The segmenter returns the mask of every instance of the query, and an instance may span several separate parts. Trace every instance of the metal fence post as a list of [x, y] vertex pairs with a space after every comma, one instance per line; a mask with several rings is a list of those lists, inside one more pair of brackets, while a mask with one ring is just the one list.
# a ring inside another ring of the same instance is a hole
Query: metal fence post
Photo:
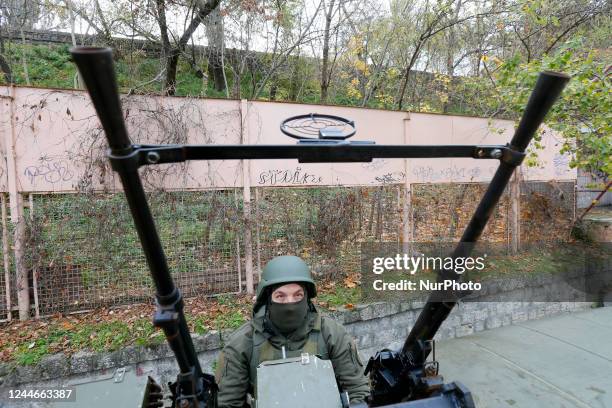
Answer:
[[[246, 292], [250, 295], [254, 294], [253, 263], [253, 256], [252, 233], [251, 227], [252, 225], [251, 209], [250, 160], [241, 160], [242, 164], [243, 184], [243, 209], [244, 231], [245, 268]], [[248, 126], [248, 100], [242, 99], [240, 104], [241, 122], [241, 144], [250, 144]]]
[[3, 263], [5, 275], [6, 304], [7, 316], [7, 320], [11, 322], [12, 316], [11, 307], [11, 296], [10, 273], [10, 264], [9, 255], [10, 251], [9, 238], [7, 223], [7, 215], [5, 193], [0, 193], [1, 200], [2, 232]]
[[[38, 268], [35, 266], [33, 266], [32, 271], [32, 281], [34, 302], [35, 314], [35, 318], [38, 319], [40, 318], [39, 304], [38, 291]], [[33, 194], [29, 193], [29, 217], [31, 222], [34, 223], [34, 205]]]
[[[410, 173], [411, 167], [409, 159], [404, 159], [404, 188], [402, 212], [402, 218], [401, 223], [402, 227], [401, 236], [401, 240], [403, 244], [403, 249], [407, 254], [409, 249], [406, 245], [414, 240], [413, 231], [411, 193]], [[408, 130], [408, 125], [410, 122], [410, 117], [408, 111], [403, 121], [404, 125], [404, 144], [410, 144], [410, 136]]]
[[14, 85], [11, 85], [10, 90], [9, 106], [10, 120], [10, 131], [5, 132], [5, 138], [8, 185], [10, 214], [11, 220], [15, 227], [14, 234], [14, 249], [16, 276], [17, 297], [19, 312], [19, 320], [27, 320], [29, 317], [29, 311], [30, 305], [28, 275], [24, 263], [23, 257], [25, 230], [23, 215], [23, 201], [21, 196], [18, 191], [16, 155], [15, 142], [16, 131], [15, 98], [16, 93]]
[[510, 184], [510, 219], [507, 221], [510, 223], [511, 235], [511, 254], [517, 254], [520, 249], [520, 203], [521, 191], [520, 186], [522, 180], [520, 166], [516, 168], [516, 169]]

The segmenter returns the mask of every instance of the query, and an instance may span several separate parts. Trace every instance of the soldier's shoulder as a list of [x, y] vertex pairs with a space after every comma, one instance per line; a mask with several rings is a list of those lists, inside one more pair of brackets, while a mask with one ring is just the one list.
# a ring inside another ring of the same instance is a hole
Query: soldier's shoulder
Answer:
[[321, 315], [321, 323], [323, 332], [328, 332], [333, 335], [343, 334], [347, 332], [345, 327], [340, 323], [328, 316]]
[[226, 343], [226, 345], [230, 345], [234, 347], [253, 343], [252, 342], [253, 328], [250, 320], [240, 326], [240, 327], [230, 334], [229, 338]]

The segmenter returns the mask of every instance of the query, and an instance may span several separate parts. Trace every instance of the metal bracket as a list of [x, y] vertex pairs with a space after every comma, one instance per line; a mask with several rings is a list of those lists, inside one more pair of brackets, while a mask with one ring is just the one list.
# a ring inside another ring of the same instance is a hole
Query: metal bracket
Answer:
[[473, 158], [480, 159], [499, 159], [500, 161], [515, 167], [521, 164], [525, 156], [525, 153], [516, 150], [508, 144], [502, 147], [493, 147], [493, 148], [484, 146], [482, 147], [478, 147], [476, 151], [476, 156]]
[[138, 169], [141, 165], [183, 162], [186, 160], [185, 148], [181, 145], [133, 145], [130, 150], [119, 151], [108, 148], [107, 155], [111, 163], [111, 166], [115, 171], [130, 170], [132, 171]]
[[505, 149], [503, 149], [503, 153], [500, 159], [500, 161], [515, 167], [519, 166], [522, 162], [526, 156], [526, 153], [519, 151], [515, 148], [509, 144], [507, 144]]
[[114, 378], [114, 383], [120, 383], [123, 381], [126, 371], [127, 371], [125, 366], [116, 370]]
[[153, 326], [165, 329], [178, 330], [179, 318], [181, 312], [184, 306], [182, 296], [179, 290], [175, 289], [176, 290], [166, 297], [157, 296], [156, 306], [157, 305], [153, 320]]

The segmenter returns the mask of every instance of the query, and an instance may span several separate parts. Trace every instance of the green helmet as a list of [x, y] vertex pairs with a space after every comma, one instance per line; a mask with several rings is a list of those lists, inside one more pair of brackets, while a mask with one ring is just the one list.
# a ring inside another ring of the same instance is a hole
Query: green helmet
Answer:
[[266, 264], [262, 272], [260, 281], [257, 290], [257, 296], [255, 309], [258, 309], [261, 304], [265, 304], [267, 300], [267, 293], [266, 289], [277, 284], [290, 283], [304, 283], [310, 299], [316, 296], [316, 288], [308, 266], [302, 259], [296, 256], [287, 256], [277, 256]]

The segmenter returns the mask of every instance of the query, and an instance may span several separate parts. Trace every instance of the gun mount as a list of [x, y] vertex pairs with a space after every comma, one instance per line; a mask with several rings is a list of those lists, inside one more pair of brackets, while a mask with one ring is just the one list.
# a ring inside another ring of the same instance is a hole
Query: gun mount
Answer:
[[[372, 142], [350, 142], [346, 140], [355, 133], [354, 123], [345, 119], [328, 115], [305, 115], [286, 120], [281, 127], [282, 131], [299, 140], [297, 145], [135, 145], [130, 142], [123, 118], [113, 65], [112, 51], [107, 48], [75, 47], [70, 51], [86, 85], [106, 135], [110, 149], [108, 155], [114, 170], [119, 174], [156, 290], [157, 309], [153, 322], [162, 329], [179, 365], [180, 372], [175, 383], [171, 386], [173, 405], [182, 408], [216, 406], [216, 384], [212, 375], [202, 372], [184, 316], [182, 297], [172, 278], [138, 172], [140, 166], [196, 160], [263, 159], [296, 159], [301, 162], [369, 162], [376, 158], [441, 158], [458, 157], [499, 160], [499, 166], [452, 256], [467, 256], [482, 233], [514, 170], [523, 160], [528, 144], [569, 79], [568, 75], [552, 72], [541, 73], [518, 127], [510, 143], [506, 145], [377, 145]], [[426, 361], [432, 350], [432, 338], [457, 302], [448, 300], [450, 295], [433, 292], [400, 351], [382, 350], [369, 360], [366, 370], [372, 385], [369, 406], [405, 407], [474, 407], [471, 395], [461, 383], [445, 384], [438, 374], [438, 362]], [[346, 132], [328, 125], [305, 134], [299, 134], [294, 121], [307, 119], [332, 120], [339, 125], [353, 127]]]

